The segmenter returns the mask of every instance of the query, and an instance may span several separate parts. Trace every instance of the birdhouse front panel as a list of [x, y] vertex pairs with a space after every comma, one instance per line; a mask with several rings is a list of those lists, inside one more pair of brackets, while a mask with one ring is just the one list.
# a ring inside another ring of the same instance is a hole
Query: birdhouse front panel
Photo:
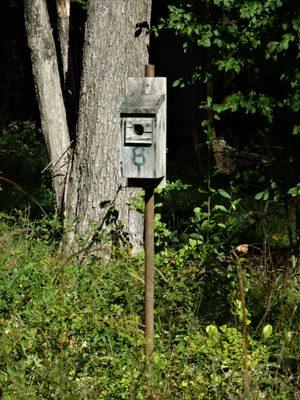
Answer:
[[155, 179], [164, 178], [166, 174], [166, 78], [128, 78], [128, 94], [121, 108], [121, 169], [123, 177], [133, 179]]

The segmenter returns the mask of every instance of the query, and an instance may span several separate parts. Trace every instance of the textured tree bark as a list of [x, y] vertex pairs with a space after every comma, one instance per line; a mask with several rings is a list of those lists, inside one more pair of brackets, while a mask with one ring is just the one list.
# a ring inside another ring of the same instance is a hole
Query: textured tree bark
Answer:
[[130, 197], [137, 194], [137, 189], [131, 189], [125, 188], [125, 182], [120, 176], [120, 133], [119, 112], [125, 93], [127, 77], [132, 76], [143, 76], [144, 66], [148, 61], [148, 54], [147, 47], [149, 38], [145, 31], [135, 34], [137, 24], [150, 20], [151, 0], [121, 0], [112, 2], [111, 0], [90, 0], [85, 32], [85, 41], [83, 61], [83, 73], [81, 84], [77, 139], [67, 196], [66, 209], [68, 217], [75, 221], [74, 234], [79, 233], [88, 228], [90, 221], [100, 221], [105, 217], [108, 208], [113, 204], [118, 212], [119, 218], [129, 236], [134, 248], [138, 247], [142, 239], [143, 231], [142, 216], [130, 207]]
[[71, 21], [70, 14], [71, 16], [71, 7], [70, 0], [56, 0], [57, 24], [57, 28], [59, 47], [59, 52], [58, 56], [61, 75], [63, 96], [65, 105], [70, 136], [71, 140], [76, 133], [77, 113], [77, 107], [79, 95], [79, 78], [76, 82], [74, 67], [74, 49], [71, 49], [70, 37]]
[[63, 81], [65, 85], [67, 75], [69, 68], [69, 32], [70, 10], [70, 0], [56, 0], [56, 7], [58, 19], [57, 20], [58, 32], [60, 47], [61, 56], [63, 73]]
[[62, 204], [69, 160], [68, 151], [70, 146], [70, 142], [65, 109], [60, 82], [55, 45], [50, 24], [46, 0], [25, 0], [25, 22], [28, 40], [28, 44], [31, 51], [32, 68], [40, 113], [41, 122], [43, 134], [45, 138], [51, 164], [53, 188], [54, 188], [57, 206], [59, 209]]

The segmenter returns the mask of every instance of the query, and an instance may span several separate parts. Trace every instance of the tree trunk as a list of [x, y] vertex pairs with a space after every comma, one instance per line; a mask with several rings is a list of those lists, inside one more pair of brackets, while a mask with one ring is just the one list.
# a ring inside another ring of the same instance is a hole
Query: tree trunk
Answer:
[[70, 10], [70, 0], [56, 0], [57, 19], [58, 31], [59, 40], [61, 56], [63, 75], [63, 82], [65, 86], [69, 65], [69, 32]]
[[32, 67], [39, 107], [42, 129], [45, 139], [49, 155], [51, 165], [53, 185], [58, 209], [62, 205], [69, 160], [68, 151], [70, 146], [70, 142], [65, 109], [60, 82], [55, 45], [50, 24], [46, 0], [25, 0], [25, 22], [28, 39], [28, 43], [31, 53]]
[[102, 221], [105, 216], [109, 207], [114, 206], [134, 248], [138, 247], [141, 242], [143, 231], [142, 216], [130, 207], [130, 197], [137, 194], [138, 189], [129, 189], [125, 187], [126, 182], [120, 177], [120, 129], [119, 116], [120, 106], [124, 98], [128, 76], [143, 76], [144, 66], [148, 61], [148, 53], [147, 48], [149, 37], [145, 31], [135, 35], [136, 25], [145, 21], [150, 22], [151, 0], [121, 0], [112, 2], [111, 0], [91, 0], [89, 6], [85, 32], [85, 42], [83, 60], [83, 72], [81, 84], [77, 138], [66, 203], [67, 216], [75, 222], [74, 233], [79, 233], [88, 228], [91, 221]]
[[79, 94], [79, 78], [78, 83], [75, 77], [74, 62], [74, 48], [71, 48], [70, 38], [71, 30], [71, 5], [70, 0], [56, 0], [57, 22], [57, 26], [59, 46], [59, 54], [58, 58], [60, 62], [59, 65], [61, 70], [62, 84], [62, 88], [68, 123], [70, 138], [73, 139], [76, 131], [77, 115], [77, 110]]

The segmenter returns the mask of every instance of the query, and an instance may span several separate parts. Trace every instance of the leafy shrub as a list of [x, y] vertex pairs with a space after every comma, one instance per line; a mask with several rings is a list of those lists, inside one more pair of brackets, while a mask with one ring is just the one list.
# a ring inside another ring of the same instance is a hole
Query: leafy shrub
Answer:
[[[45, 399], [144, 399], [149, 385], [154, 399], [226, 399], [241, 398], [243, 391], [242, 337], [240, 324], [228, 317], [227, 323], [217, 327], [213, 321], [217, 314], [211, 311], [210, 317], [203, 318], [196, 309], [200, 288], [212, 275], [203, 274], [189, 256], [175, 262], [167, 255], [163, 253], [157, 256], [156, 281], [156, 348], [153, 358], [153, 371], [148, 379], [145, 369], [143, 325], [143, 260], [118, 252], [117, 258], [108, 263], [94, 256], [80, 264], [72, 255], [56, 254], [56, 244], [52, 238], [59, 226], [56, 220], [33, 224], [20, 217], [16, 223], [12, 218], [2, 215], [0, 221], [0, 282], [2, 289], [0, 301], [0, 349], [1, 370], [0, 379], [4, 399]], [[277, 329], [273, 334], [265, 327], [263, 337], [259, 334], [249, 342], [249, 362], [253, 399], [291, 399], [296, 376], [294, 368], [291, 382], [286, 378], [291, 375], [291, 365], [283, 362], [295, 347], [296, 334], [285, 335], [288, 339], [282, 344], [284, 330]], [[286, 291], [286, 299], [281, 300], [286, 312], [298, 302]], [[289, 375], [284, 371], [289, 367]]]
[[8, 212], [15, 208], [18, 209], [31, 208], [34, 215], [39, 215], [46, 212], [53, 211], [54, 207], [54, 199], [51, 188], [50, 174], [48, 169], [42, 175], [42, 172], [48, 164], [46, 150], [42, 137], [40, 133], [32, 122], [28, 121], [14, 121], [9, 124], [0, 137], [0, 210]]

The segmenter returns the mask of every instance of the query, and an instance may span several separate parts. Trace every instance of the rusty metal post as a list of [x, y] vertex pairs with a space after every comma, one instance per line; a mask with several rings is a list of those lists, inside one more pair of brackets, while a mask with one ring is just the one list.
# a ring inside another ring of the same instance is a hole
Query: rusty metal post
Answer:
[[[154, 349], [154, 342], [153, 338], [154, 334], [154, 185], [149, 182], [149, 186], [145, 187], [145, 239], [144, 243], [145, 249], [145, 338], [146, 346], [145, 350], [146, 360], [146, 369], [149, 373], [151, 370], [151, 362], [150, 362]], [[145, 65], [145, 77], [154, 77], [155, 73], [154, 72], [155, 68], [154, 65]]]
[[145, 189], [145, 329], [146, 351], [147, 364], [149, 365], [149, 361], [153, 353], [154, 347], [153, 334], [154, 336], [154, 264], [154, 195], [154, 189], [150, 187]]

